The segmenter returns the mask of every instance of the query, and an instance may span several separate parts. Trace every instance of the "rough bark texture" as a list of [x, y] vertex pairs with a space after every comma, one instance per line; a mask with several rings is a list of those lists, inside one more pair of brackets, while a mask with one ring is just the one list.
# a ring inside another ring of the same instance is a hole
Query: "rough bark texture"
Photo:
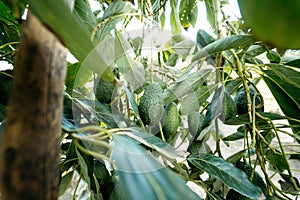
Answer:
[[33, 15], [29, 15], [28, 20], [25, 21], [22, 28], [22, 36], [15, 69], [12, 95], [10, 99], [4, 131], [1, 152], [2, 156], [1, 165], [1, 187], [2, 199], [13, 200], [25, 199], [36, 200], [53, 200], [58, 198], [59, 158], [62, 107], [63, 99], [63, 90], [65, 75], [66, 49], [59, 41], [57, 37], [37, 20]]

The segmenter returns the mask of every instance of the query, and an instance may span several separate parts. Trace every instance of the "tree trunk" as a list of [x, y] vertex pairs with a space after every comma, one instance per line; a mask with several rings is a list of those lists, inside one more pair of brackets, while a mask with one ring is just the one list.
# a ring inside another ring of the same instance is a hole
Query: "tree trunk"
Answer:
[[35, 16], [29, 15], [22, 27], [22, 36], [17, 58], [14, 75], [12, 94], [10, 98], [3, 136], [1, 151], [2, 156], [1, 159], [1, 191], [2, 195], [0, 198], [10, 200], [28, 199], [33, 200], [53, 200], [58, 198], [59, 160], [60, 137], [61, 131], [61, 121], [63, 101], [63, 94], [65, 74], [66, 56], [67, 50], [53, 33], [38, 21]]

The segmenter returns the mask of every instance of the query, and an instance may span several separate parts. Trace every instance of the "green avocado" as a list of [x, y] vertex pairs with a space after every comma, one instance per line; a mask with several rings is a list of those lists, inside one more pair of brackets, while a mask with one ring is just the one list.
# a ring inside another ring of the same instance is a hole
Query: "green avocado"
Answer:
[[173, 102], [166, 106], [165, 112], [166, 114], [164, 125], [163, 128], [163, 132], [165, 137], [168, 142], [169, 138], [172, 138], [172, 136], [176, 135], [179, 124], [179, 115], [177, 105]]
[[224, 94], [224, 98], [222, 108], [222, 112], [220, 118], [220, 119], [225, 122], [228, 120], [233, 119], [236, 117], [237, 111], [235, 102], [228, 92], [225, 92]]
[[163, 98], [162, 93], [163, 93], [162, 89], [158, 83], [152, 83], [147, 86], [147, 87], [144, 92], [144, 93], [141, 98], [139, 103], [138, 108], [141, 119], [145, 125], [157, 125], [160, 121], [163, 115]]
[[115, 86], [114, 84], [105, 80], [101, 79], [100, 79], [96, 87], [95, 94], [96, 97], [98, 101], [105, 103], [110, 103], [112, 100], [114, 96], [113, 97], [113, 93]]
[[198, 136], [202, 130], [202, 124], [204, 120], [203, 114], [202, 116], [199, 112], [194, 111], [190, 113], [189, 113], [187, 117], [188, 119], [188, 127], [189, 131], [194, 138], [197, 134]]
[[[245, 90], [243, 87], [236, 95], [234, 99], [236, 105], [237, 113], [238, 115], [247, 114], [248, 110], [247, 104], [247, 100]], [[255, 106], [256, 106], [260, 105], [262, 101], [262, 97], [259, 95], [258, 95], [259, 93], [253, 86], [249, 86], [249, 89], [251, 100], [252, 101], [255, 94], [256, 94], [255, 101]], [[255, 110], [258, 112], [262, 112], [264, 111], [264, 107], [263, 106]]]

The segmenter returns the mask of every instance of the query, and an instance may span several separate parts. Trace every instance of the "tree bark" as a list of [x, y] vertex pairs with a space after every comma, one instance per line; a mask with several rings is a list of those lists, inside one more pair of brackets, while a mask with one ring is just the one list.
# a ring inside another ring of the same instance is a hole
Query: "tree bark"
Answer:
[[66, 56], [67, 50], [59, 40], [52, 32], [39, 22], [35, 16], [29, 15], [27, 19], [22, 26], [22, 36], [17, 58], [14, 75], [12, 94], [10, 98], [5, 125], [1, 150], [1, 192], [2, 194], [1, 199], [14, 200], [24, 199], [37, 200], [53, 200], [58, 198], [59, 164], [59, 157], [61, 126], [61, 118], [62, 114], [64, 82], [66, 70]]

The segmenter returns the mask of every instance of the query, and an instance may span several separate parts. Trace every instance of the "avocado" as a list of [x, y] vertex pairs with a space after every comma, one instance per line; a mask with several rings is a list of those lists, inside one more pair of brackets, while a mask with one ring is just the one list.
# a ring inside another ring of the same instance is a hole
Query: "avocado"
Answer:
[[[248, 113], [247, 100], [245, 90], [243, 87], [236, 95], [234, 99], [236, 106], [238, 116], [239, 115], [246, 114]], [[249, 86], [249, 89], [251, 100], [252, 101], [255, 94], [256, 94], [255, 101], [255, 106], [256, 106], [260, 105], [262, 101], [262, 97], [258, 94], [260, 94], [253, 86]], [[264, 107], [263, 106], [255, 110], [258, 112], [262, 112], [264, 111]]]
[[145, 125], [157, 125], [160, 121], [163, 115], [163, 100], [162, 93], [163, 93], [162, 89], [158, 83], [152, 83], [147, 86], [147, 87], [144, 92], [144, 93], [141, 98], [139, 103], [138, 108], [141, 119]]
[[115, 86], [114, 84], [105, 80], [101, 79], [100, 79], [96, 87], [95, 94], [96, 97], [98, 101], [105, 103], [110, 103], [114, 97], [113, 94], [113, 93]]
[[166, 106], [165, 112], [166, 114], [164, 125], [163, 128], [163, 132], [165, 137], [167, 141], [173, 136], [177, 133], [177, 131], [179, 124], [179, 115], [177, 105], [173, 102]]

